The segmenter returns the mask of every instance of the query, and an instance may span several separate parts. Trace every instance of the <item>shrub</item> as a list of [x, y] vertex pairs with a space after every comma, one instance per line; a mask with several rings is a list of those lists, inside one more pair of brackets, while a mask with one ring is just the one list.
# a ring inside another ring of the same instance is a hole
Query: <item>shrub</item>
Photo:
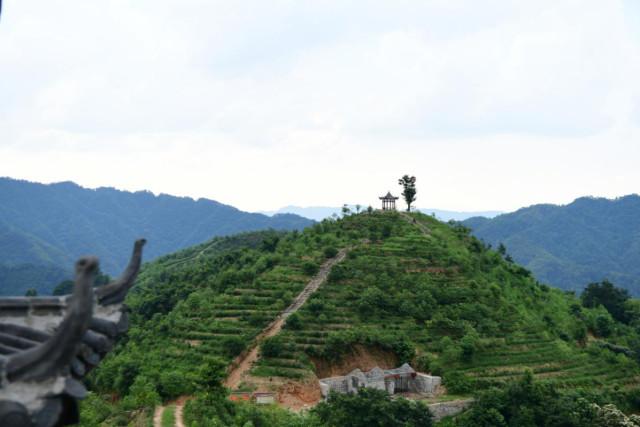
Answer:
[[358, 309], [360, 313], [363, 317], [386, 315], [388, 311], [393, 310], [393, 301], [391, 296], [380, 289], [376, 287], [370, 287], [363, 292], [357, 303]]
[[329, 246], [324, 249], [324, 256], [327, 258], [331, 258], [335, 257], [338, 253], [338, 251], [335, 247], [331, 246]]
[[183, 375], [175, 371], [165, 371], [161, 373], [157, 383], [158, 392], [163, 399], [168, 399], [175, 398], [185, 393], [185, 379]]
[[460, 347], [461, 351], [460, 356], [463, 361], [468, 362], [472, 360], [478, 348], [479, 336], [477, 332], [471, 328], [471, 330], [465, 334], [460, 341]]
[[609, 315], [601, 314], [596, 317], [595, 322], [595, 330], [596, 334], [600, 337], [608, 337], [611, 333], [613, 329], [613, 323]]
[[572, 330], [572, 338], [580, 344], [584, 344], [586, 342], [587, 338], [587, 331], [586, 327], [582, 324], [575, 324]]
[[280, 336], [277, 336], [266, 339], [261, 346], [261, 354], [266, 357], [271, 357], [275, 358], [279, 357], [286, 351], [284, 339]]
[[124, 407], [130, 410], [140, 408], [149, 407], [153, 407], [160, 402], [160, 398], [152, 381], [150, 381], [147, 377], [140, 375], [136, 379], [132, 385], [128, 394], [125, 398], [123, 402]]
[[302, 321], [300, 315], [296, 313], [294, 313], [288, 317], [285, 326], [287, 329], [296, 330], [300, 330], [302, 327]]
[[463, 374], [455, 371], [445, 374], [443, 381], [447, 388], [448, 392], [455, 394], [467, 394], [472, 392], [474, 388], [473, 380], [467, 377]]
[[303, 272], [307, 275], [311, 276], [317, 273], [319, 269], [319, 266], [315, 263], [308, 261], [307, 261], [303, 263], [302, 268]]
[[313, 299], [307, 303], [307, 307], [310, 312], [315, 316], [317, 316], [321, 314], [325, 307], [324, 303], [320, 300], [316, 298]]
[[222, 340], [222, 346], [224, 349], [224, 353], [228, 358], [233, 358], [240, 354], [244, 350], [245, 346], [243, 339], [239, 336], [235, 335], [225, 336]]

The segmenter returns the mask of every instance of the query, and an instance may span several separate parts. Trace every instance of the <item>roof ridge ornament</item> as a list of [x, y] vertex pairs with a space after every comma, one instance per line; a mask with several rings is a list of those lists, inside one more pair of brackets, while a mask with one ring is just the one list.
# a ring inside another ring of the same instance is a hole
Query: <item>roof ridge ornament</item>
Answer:
[[76, 264], [76, 275], [73, 294], [67, 297], [51, 298], [36, 297], [28, 298], [0, 298], [0, 404], [0, 427], [47, 427], [68, 425], [79, 422], [78, 400], [85, 396], [86, 389], [80, 380], [100, 361], [113, 346], [115, 339], [127, 330], [128, 318], [123, 302], [129, 289], [133, 286], [142, 262], [142, 250], [146, 241], [142, 239], [135, 242], [130, 262], [120, 278], [105, 286], [94, 288], [94, 280], [99, 265], [96, 257], [82, 257]]
[[121, 276], [116, 280], [97, 289], [96, 293], [99, 302], [103, 305], [108, 305], [123, 302], [129, 289], [131, 288], [137, 276], [141, 264], [142, 256], [142, 249], [146, 243], [146, 239], [140, 239], [135, 242], [133, 252], [129, 264]]
[[51, 338], [37, 346], [15, 354], [9, 357], [6, 364], [6, 377], [9, 382], [42, 380], [55, 376], [61, 372], [63, 368], [69, 365], [74, 357], [82, 339], [89, 326], [93, 312], [93, 286], [98, 264], [97, 258], [87, 257], [79, 260], [76, 264], [76, 276], [74, 289], [65, 318]]

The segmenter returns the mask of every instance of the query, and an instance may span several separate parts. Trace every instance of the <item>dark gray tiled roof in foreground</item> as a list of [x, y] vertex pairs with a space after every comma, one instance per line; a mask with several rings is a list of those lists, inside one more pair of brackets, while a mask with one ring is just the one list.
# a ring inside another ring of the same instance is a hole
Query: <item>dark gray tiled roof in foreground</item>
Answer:
[[140, 268], [145, 240], [138, 240], [135, 244], [129, 265], [119, 279], [102, 287], [94, 288], [94, 279], [98, 266], [98, 260], [93, 257], [81, 258], [76, 264], [76, 278], [72, 295], [60, 297], [12, 297], [0, 298], [0, 427], [49, 427], [73, 424], [78, 421], [78, 400], [85, 396], [86, 390], [81, 381], [84, 376], [101, 361], [112, 347], [117, 337], [128, 329], [128, 316], [123, 302], [127, 292], [133, 284]]

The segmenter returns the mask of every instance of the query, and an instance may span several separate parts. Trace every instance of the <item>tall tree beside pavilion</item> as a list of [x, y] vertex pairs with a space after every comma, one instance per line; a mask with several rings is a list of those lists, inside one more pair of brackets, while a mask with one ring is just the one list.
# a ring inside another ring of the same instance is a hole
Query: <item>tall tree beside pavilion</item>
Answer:
[[416, 200], [416, 194], [417, 192], [415, 182], [416, 184], [416, 180], [415, 176], [404, 175], [401, 179], [400, 177], [398, 184], [402, 186], [404, 190], [402, 193], [403, 198], [407, 204], [407, 212], [410, 212], [411, 208], [411, 204]]

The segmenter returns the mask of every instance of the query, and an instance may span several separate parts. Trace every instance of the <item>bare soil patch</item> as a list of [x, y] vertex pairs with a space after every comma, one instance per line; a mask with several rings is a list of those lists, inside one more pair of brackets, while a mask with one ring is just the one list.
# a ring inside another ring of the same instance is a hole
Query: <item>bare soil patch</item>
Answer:
[[357, 368], [366, 371], [378, 366], [383, 369], [388, 369], [397, 368], [399, 361], [394, 353], [374, 347], [373, 348], [360, 345], [356, 345], [351, 353], [343, 357], [337, 362], [328, 361], [323, 359], [315, 358], [311, 359], [315, 367], [315, 371], [318, 378], [324, 378], [345, 375]]

